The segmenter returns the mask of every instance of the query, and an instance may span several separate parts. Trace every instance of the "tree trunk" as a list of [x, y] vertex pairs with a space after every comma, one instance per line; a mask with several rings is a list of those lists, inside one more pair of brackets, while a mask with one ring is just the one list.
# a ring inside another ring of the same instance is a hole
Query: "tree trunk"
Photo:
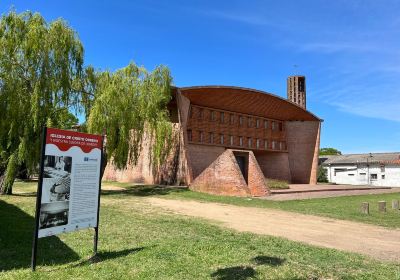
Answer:
[[0, 175], [0, 195], [5, 194], [3, 188], [4, 190], [3, 182], [4, 184], [5, 175], [4, 173]]
[[18, 165], [17, 158], [15, 154], [13, 154], [9, 157], [5, 171], [2, 175], [0, 175], [2, 177], [0, 181], [0, 194], [4, 194], [11, 195], [12, 193], [12, 189], [17, 173], [18, 169]]
[[15, 179], [15, 178], [11, 180], [13, 181], [6, 180], [6, 174], [2, 174], [1, 176], [0, 174], [0, 195], [11, 195], [12, 193], [12, 187], [14, 183]]
[[100, 174], [101, 179], [103, 178], [104, 172], [106, 168], [107, 164], [107, 155], [105, 151], [105, 150], [104, 148], [103, 153], [102, 162]]

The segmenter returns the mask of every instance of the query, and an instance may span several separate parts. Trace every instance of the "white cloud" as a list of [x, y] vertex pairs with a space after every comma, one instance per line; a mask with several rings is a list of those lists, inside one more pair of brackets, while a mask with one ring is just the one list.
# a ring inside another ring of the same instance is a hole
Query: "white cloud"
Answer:
[[253, 15], [237, 14], [224, 11], [218, 11], [215, 10], [211, 11], [203, 11], [203, 13], [209, 16], [239, 22], [252, 25], [271, 25], [272, 23], [265, 18], [259, 17]]
[[339, 110], [345, 112], [371, 118], [381, 119], [393, 121], [400, 122], [400, 105], [399, 101], [391, 102], [383, 101], [385, 100], [379, 101], [375, 101], [371, 100], [369, 103], [364, 101], [343, 103], [338, 102], [331, 104], [339, 108]]

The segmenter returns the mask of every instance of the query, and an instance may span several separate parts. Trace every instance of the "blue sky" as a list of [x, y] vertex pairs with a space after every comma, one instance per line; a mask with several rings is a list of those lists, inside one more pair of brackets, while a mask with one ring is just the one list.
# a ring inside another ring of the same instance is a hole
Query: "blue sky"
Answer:
[[205, 85], [210, 84], [242, 86], [259, 89], [286, 97], [286, 76], [293, 74], [302, 74], [306, 76], [308, 109], [324, 119], [321, 142], [321, 147], [335, 147], [346, 153], [400, 151], [400, 1], [339, 0], [334, 1], [142, 1], [11, 1], [0, 1], [0, 11], [5, 14], [13, 5], [17, 12], [28, 10], [39, 12], [49, 21], [62, 17], [76, 30], [85, 48], [85, 64], [91, 64], [97, 68], [114, 70], [134, 61], [150, 69], [161, 63], [170, 67], [176, 86]]

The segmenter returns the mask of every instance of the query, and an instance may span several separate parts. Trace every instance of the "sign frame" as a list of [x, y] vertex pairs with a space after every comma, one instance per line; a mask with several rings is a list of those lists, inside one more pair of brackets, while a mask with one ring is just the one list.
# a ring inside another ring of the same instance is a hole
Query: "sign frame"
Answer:
[[[32, 271], [36, 271], [37, 254], [39, 235], [40, 224], [39, 224], [41, 208], [42, 200], [42, 196], [44, 167], [46, 147], [47, 134], [48, 130], [45, 125], [42, 130], [41, 148], [40, 165], [38, 182], [36, 204], [34, 233], [32, 246], [31, 267]], [[100, 165], [98, 187], [97, 207], [96, 220], [96, 226], [94, 227], [93, 250], [93, 258], [97, 255], [98, 242], [99, 226], [100, 202], [101, 188], [102, 177], [103, 173], [102, 170], [104, 163], [104, 155], [103, 151], [104, 147], [104, 135], [101, 136], [100, 151]]]

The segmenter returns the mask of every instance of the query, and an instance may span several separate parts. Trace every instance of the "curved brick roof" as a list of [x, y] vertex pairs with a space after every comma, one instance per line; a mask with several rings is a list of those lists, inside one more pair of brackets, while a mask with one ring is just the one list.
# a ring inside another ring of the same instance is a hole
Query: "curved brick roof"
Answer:
[[185, 87], [179, 88], [180, 92], [190, 100], [192, 104], [229, 111], [252, 115], [279, 120], [289, 120], [293, 121], [297, 120], [302, 121], [322, 121], [318, 117], [294, 103], [275, 95], [265, 92], [253, 89], [247, 88], [227, 86], [195, 86], [193, 87]]

